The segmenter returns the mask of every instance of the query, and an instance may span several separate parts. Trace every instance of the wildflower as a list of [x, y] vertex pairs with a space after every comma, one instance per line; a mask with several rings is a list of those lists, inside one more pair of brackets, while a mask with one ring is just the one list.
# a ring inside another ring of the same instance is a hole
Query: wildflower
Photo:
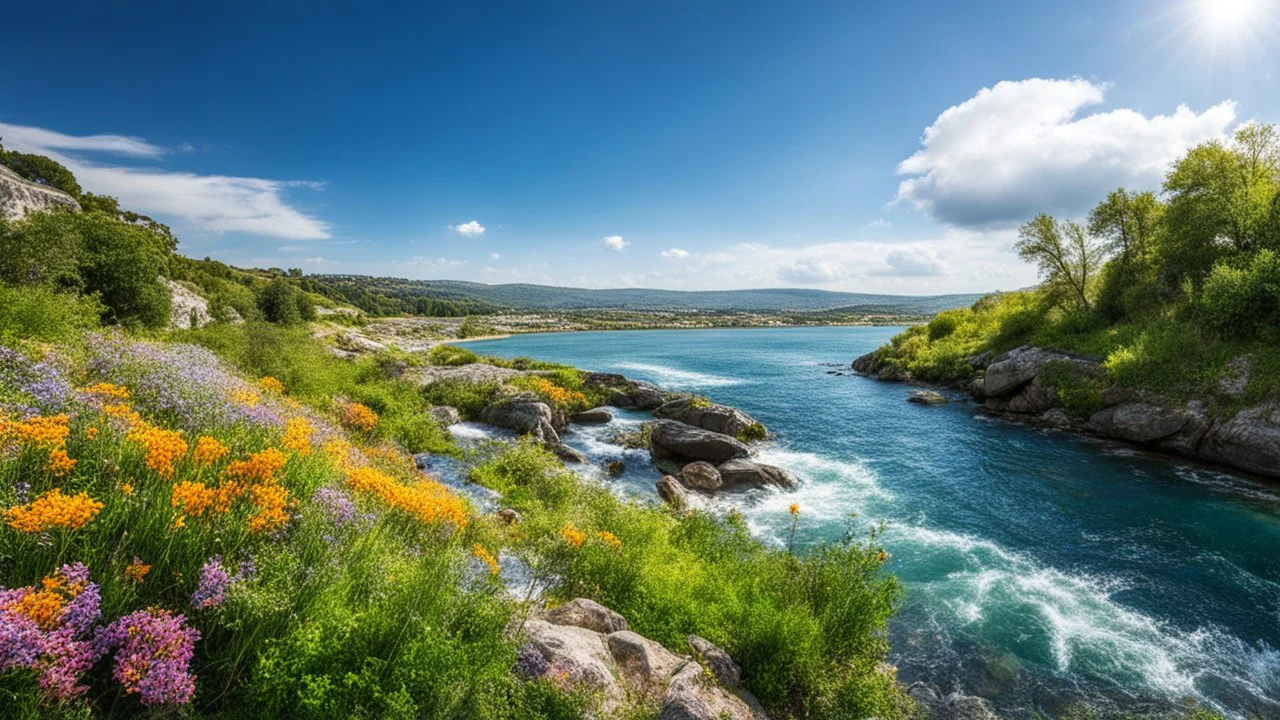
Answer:
[[569, 407], [583, 406], [587, 404], [587, 398], [583, 393], [561, 387], [544, 378], [529, 376], [520, 384], [527, 387], [554, 406]]
[[251, 484], [263, 484], [273, 482], [275, 478], [275, 474], [284, 467], [287, 462], [286, 456], [276, 448], [269, 448], [253, 454], [246, 460], [233, 461], [228, 466], [224, 474], [227, 478]]
[[171, 531], [175, 531], [181, 529], [185, 527], [185, 515], [178, 515], [174, 520], [171, 525]]
[[281, 443], [283, 448], [304, 457], [312, 451], [310, 438], [315, 428], [306, 417], [295, 417], [288, 421]]
[[65, 379], [65, 375], [55, 360], [33, 361], [24, 354], [0, 345], [0, 385], [18, 392], [10, 398], [17, 401], [12, 408], [22, 415], [30, 415], [62, 411], [72, 405], [76, 399], [71, 384]]
[[789, 507], [789, 512], [793, 517], [798, 515], [800, 511], [800, 507], [798, 503], [792, 503]]
[[123, 574], [128, 578], [136, 582], [141, 583], [152, 567], [151, 565], [142, 563], [140, 559], [135, 556], [132, 562], [124, 569]]
[[365, 405], [354, 402], [347, 402], [341, 407], [339, 421], [348, 428], [363, 431], [368, 431], [372, 429], [379, 419], [377, 414]]
[[203, 466], [209, 466], [220, 460], [229, 453], [229, 448], [214, 438], [207, 436], [199, 436], [192, 454], [192, 460]]
[[570, 524], [562, 527], [559, 532], [563, 539], [570, 545], [575, 548], [580, 547], [584, 542], [587, 535]]
[[402, 484], [389, 474], [375, 468], [365, 467], [350, 469], [346, 480], [358, 491], [376, 495], [389, 506], [410, 513], [425, 523], [433, 523], [442, 520], [450, 522], [460, 528], [467, 524], [466, 508], [463, 501], [438, 482], [425, 479], [413, 485]]
[[597, 532], [597, 537], [607, 546], [614, 550], [620, 550], [622, 546], [622, 542], [617, 536], [610, 532], [606, 531]]
[[191, 597], [191, 605], [198, 610], [220, 606], [225, 600], [225, 594], [232, 583], [232, 576], [223, 565], [221, 556], [214, 555], [202, 567], [199, 582], [197, 588]]
[[36, 416], [21, 421], [9, 422], [4, 425], [5, 435], [10, 436], [20, 443], [52, 449], [63, 448], [70, 433], [69, 418], [65, 413], [54, 416]]
[[488, 567], [490, 574], [495, 575], [499, 573], [499, 565], [496, 557], [487, 550], [481, 544], [475, 544], [473, 548], [472, 554]]
[[289, 503], [289, 494], [285, 488], [277, 484], [260, 484], [249, 487], [251, 502], [258, 507], [258, 512], [251, 517], [249, 521], [250, 530], [254, 532], [261, 532], [280, 529], [289, 522], [291, 518], [286, 509]]
[[128, 441], [142, 444], [146, 450], [145, 462], [147, 466], [161, 476], [167, 478], [174, 474], [174, 463], [187, 454], [188, 445], [178, 432], [156, 427], [144, 422], [139, 422], [130, 429], [126, 437]]
[[121, 490], [125, 495], [129, 496], [133, 495], [135, 490], [133, 484], [126, 482], [121, 485]]
[[90, 426], [85, 432], [86, 439], [91, 440], [95, 439], [99, 432], [99, 428], [96, 426]]
[[77, 464], [77, 460], [70, 458], [65, 449], [61, 448], [56, 448], [50, 452], [45, 468], [56, 477], [63, 477], [72, 471]]
[[264, 376], [259, 381], [259, 385], [264, 391], [283, 394], [285, 390], [285, 388], [282, 382], [275, 378], [270, 376]]
[[242, 388], [236, 388], [231, 391], [231, 396], [233, 400], [249, 408], [257, 407], [260, 399], [258, 395], [250, 390]]
[[882, 564], [886, 562], [888, 558], [888, 556], [885, 550], [881, 549], [878, 553], [877, 558], [878, 563]]
[[65, 495], [56, 487], [30, 503], [10, 508], [4, 511], [4, 517], [7, 524], [21, 532], [34, 533], [53, 528], [79, 529], [93, 519], [104, 507], [103, 503], [94, 500], [83, 492], [76, 495]]
[[195, 690], [194, 677], [190, 672], [190, 664], [194, 654], [194, 645], [200, 638], [199, 632], [188, 625], [185, 616], [158, 608], [137, 611], [120, 618], [99, 632], [95, 638], [95, 647], [102, 655], [115, 650], [112, 676], [124, 687], [126, 694], [138, 694], [142, 705], [183, 704], [189, 702]]
[[89, 689], [78, 680], [97, 660], [98, 654], [86, 636], [99, 618], [101, 598], [98, 585], [90, 582], [88, 570], [82, 563], [62, 566], [57, 572], [44, 578], [39, 589], [31, 586], [9, 590], [0, 587], [0, 672], [15, 668], [27, 668], [39, 672], [39, 688], [53, 701], [67, 700], [82, 694]]
[[104, 382], [102, 382], [88, 387], [82, 388], [81, 392], [88, 395], [94, 395], [122, 400], [126, 400], [130, 398], [130, 393], [127, 387]]
[[324, 511], [332, 523], [339, 526], [347, 524], [356, 519], [357, 511], [355, 505], [347, 494], [337, 488], [322, 487], [316, 491], [313, 497], [314, 502]]

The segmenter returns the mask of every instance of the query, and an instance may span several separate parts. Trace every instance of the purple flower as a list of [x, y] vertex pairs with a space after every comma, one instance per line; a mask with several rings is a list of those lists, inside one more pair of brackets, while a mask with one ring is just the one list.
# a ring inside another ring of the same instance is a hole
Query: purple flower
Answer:
[[550, 668], [549, 663], [539, 651], [530, 645], [526, 645], [518, 650], [513, 672], [522, 677], [531, 679], [544, 676]]
[[43, 654], [38, 664], [41, 672], [38, 684], [54, 700], [64, 700], [76, 697], [86, 692], [89, 688], [79, 682], [82, 675], [91, 668], [100, 656], [91, 641], [77, 639], [73, 628], [64, 627], [47, 634], [44, 640]]
[[0, 673], [15, 668], [26, 668], [33, 667], [43, 650], [43, 635], [34, 620], [26, 616], [4, 609], [15, 597], [5, 595], [16, 591], [0, 591]]
[[81, 563], [64, 566], [54, 575], [62, 580], [57, 591], [70, 599], [58, 614], [55, 626], [43, 632], [33, 619], [11, 609], [29, 594], [36, 592], [35, 588], [0, 589], [0, 672], [20, 667], [35, 670], [39, 673], [38, 685], [52, 700], [64, 700], [76, 697], [87, 691], [88, 687], [80, 683], [81, 676], [93, 666], [100, 654], [88, 638], [93, 625], [100, 618], [100, 587], [89, 581], [89, 570]]
[[347, 524], [355, 520], [357, 515], [356, 507], [348, 495], [338, 488], [322, 487], [316, 491], [313, 499], [324, 511], [332, 523], [339, 526]]
[[42, 414], [53, 414], [73, 409], [76, 399], [72, 385], [66, 380], [64, 372], [54, 360], [33, 361], [24, 354], [4, 346], [0, 346], [0, 385], [17, 391], [17, 401], [13, 407], [20, 415], [27, 416]]
[[195, 690], [195, 677], [189, 672], [194, 653], [194, 646], [200, 637], [199, 632], [188, 625], [185, 616], [154, 608], [132, 612], [99, 631], [94, 642], [97, 652], [104, 654], [114, 651], [113, 677], [122, 684], [126, 692], [139, 694], [141, 705], [182, 704], [189, 702]]
[[220, 606], [225, 600], [225, 595], [233, 581], [232, 576], [223, 565], [221, 556], [215, 555], [202, 566], [199, 582], [197, 588], [191, 597], [191, 605], [198, 610]]

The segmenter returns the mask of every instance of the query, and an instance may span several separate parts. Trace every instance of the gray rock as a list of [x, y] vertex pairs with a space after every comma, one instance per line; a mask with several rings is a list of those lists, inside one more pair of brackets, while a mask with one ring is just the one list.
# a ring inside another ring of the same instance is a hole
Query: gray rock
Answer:
[[857, 373], [867, 375], [871, 373], [875, 352], [873, 351], [856, 358], [852, 361], [851, 369]]
[[1089, 372], [1093, 372], [1096, 364], [1067, 354], [1036, 347], [1023, 345], [1001, 356], [987, 368], [984, 381], [984, 390], [988, 399], [1013, 393], [1034, 379], [1047, 362], [1064, 361], [1089, 367]]
[[749, 451], [745, 444], [731, 437], [692, 426], [674, 420], [656, 420], [653, 425], [650, 440], [651, 453], [655, 459], [672, 459], [703, 460], [716, 464], [735, 458], [747, 457]]
[[1280, 404], [1265, 404], [1244, 410], [1210, 429], [1201, 444], [1200, 451], [1204, 457], [1263, 475], [1280, 478]]
[[798, 484], [796, 478], [788, 471], [779, 467], [755, 462], [739, 458], [735, 458], [722, 463], [717, 467], [723, 482], [724, 486], [745, 485], [761, 486], [766, 485], [774, 485], [784, 488], [793, 488]]
[[1180, 431], [1169, 437], [1160, 440], [1158, 444], [1163, 449], [1192, 457], [1198, 456], [1202, 442], [1211, 427], [1211, 420], [1208, 415], [1204, 403], [1200, 401], [1190, 401], [1183, 412], [1186, 422]]
[[958, 693], [943, 694], [934, 687], [922, 682], [915, 682], [906, 691], [922, 708], [926, 717], [941, 720], [999, 720], [998, 716], [992, 711], [983, 699]]
[[660, 457], [653, 455], [651, 450], [651, 459], [657, 469], [665, 475], [680, 476], [684, 466], [688, 464], [688, 460], [675, 457]]
[[207, 300], [191, 288], [184, 284], [167, 278], [161, 278], [168, 288], [171, 296], [171, 311], [170, 326], [182, 329], [199, 328], [214, 322], [214, 318], [210, 313]]
[[657, 484], [657, 491], [660, 497], [668, 504], [676, 510], [684, 510], [688, 505], [688, 492], [681, 483], [677, 481], [675, 477], [668, 475], [662, 478]]
[[459, 411], [455, 408], [451, 406], [433, 406], [428, 409], [428, 413], [440, 426], [445, 428], [461, 422], [461, 416]]
[[589, 463], [589, 458], [579, 451], [561, 442], [556, 444], [551, 448], [555, 455], [566, 463], [583, 464]]
[[530, 619], [523, 626], [529, 646], [542, 655], [550, 667], [548, 672], [564, 677], [574, 685], [588, 685], [602, 692], [606, 709], [612, 709], [625, 701], [626, 691], [618, 679], [612, 655], [602, 634], [580, 626], [554, 623], [538, 619]]
[[724, 685], [728, 687], [737, 687], [741, 681], [741, 669], [735, 661], [723, 650], [709, 641], [697, 635], [689, 635], [687, 641], [694, 653], [710, 670], [715, 677]]
[[1040, 415], [1040, 421], [1050, 426], [1063, 429], [1069, 429], [1075, 425], [1072, 419], [1063, 408], [1052, 408]]
[[679, 479], [685, 486], [702, 490], [717, 490], [723, 485], [719, 470], [713, 465], [705, 461], [697, 461], [684, 466], [678, 475]]
[[543, 619], [556, 625], [569, 625], [587, 629], [599, 633], [607, 634], [630, 629], [627, 622], [620, 614], [592, 600], [585, 598], [577, 598], [543, 613]]
[[0, 166], [0, 217], [10, 220], [20, 220], [32, 212], [62, 209], [77, 211], [81, 209], [77, 201], [69, 195], [51, 187], [30, 181], [4, 166]]
[[970, 382], [967, 388], [968, 391], [975, 401], [980, 402], [984, 402], [986, 398], [985, 385], [985, 380], [981, 377]]
[[659, 720], [767, 720], [767, 716], [753, 696], [742, 690], [733, 693], [721, 686], [696, 663], [688, 663], [670, 679]]
[[612, 421], [612, 414], [607, 410], [603, 408], [597, 408], [576, 413], [570, 415], [570, 422], [577, 424], [606, 424]]
[[607, 635], [606, 643], [624, 680], [642, 695], [655, 698], [660, 697], [667, 682], [690, 659], [676, 655], [658, 643], [630, 631], [619, 631]]
[[[988, 390], [985, 403], [989, 409], [1002, 412], [1039, 415], [1059, 404], [1055, 389], [1046, 386], [1037, 375], [1030, 382], [1023, 385], [1015, 393], [1002, 396], [993, 396]], [[989, 388], [990, 378], [984, 383], [984, 387]]]
[[413, 455], [413, 458], [417, 469], [421, 471], [426, 471], [430, 465], [430, 454], [425, 452]]
[[531, 392], [521, 392], [509, 398], [495, 402], [485, 407], [481, 413], [481, 420], [488, 424], [511, 429], [523, 434], [529, 435], [551, 447], [559, 444], [559, 436], [552, 423], [552, 412], [550, 407]]
[[662, 405], [664, 401], [661, 392], [651, 384], [631, 380], [622, 375], [614, 373], [588, 373], [584, 378], [584, 386], [603, 393], [608, 397], [608, 404], [619, 408], [652, 410]]
[[1226, 372], [1219, 382], [1218, 387], [1218, 392], [1230, 399], [1241, 399], [1253, 375], [1254, 365], [1253, 361], [1247, 356], [1241, 356], [1232, 360], [1226, 367]]
[[1135, 401], [1127, 402], [1103, 409], [1091, 416], [1088, 422], [1090, 428], [1107, 436], [1143, 443], [1152, 442], [1175, 435], [1187, 424], [1188, 419], [1184, 410], [1155, 403]]
[[916, 390], [906, 400], [910, 403], [924, 405], [933, 405], [944, 404], [948, 402], [947, 398], [936, 391], [928, 390]]
[[758, 424], [754, 418], [742, 411], [732, 407], [718, 404], [712, 404], [700, 407], [701, 403], [690, 397], [684, 397], [665, 403], [653, 411], [654, 416], [658, 418], [674, 420], [706, 430], [736, 437], [749, 427]]

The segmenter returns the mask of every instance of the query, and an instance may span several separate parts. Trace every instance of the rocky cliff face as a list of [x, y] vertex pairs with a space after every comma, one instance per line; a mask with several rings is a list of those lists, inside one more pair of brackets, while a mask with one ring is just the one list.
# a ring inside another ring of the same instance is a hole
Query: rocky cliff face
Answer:
[[[968, 387], [973, 397], [991, 412], [1126, 441], [1188, 457], [1220, 463], [1257, 474], [1280, 478], [1280, 403], [1264, 403], [1230, 414], [1209, 412], [1204, 401], [1176, 402], [1170, 399], [1117, 386], [1105, 386], [1105, 371], [1097, 361], [1042, 348], [1023, 346], [993, 358], [982, 358], [986, 374]], [[1064, 376], [1095, 382], [1097, 389], [1084, 408], [1074, 407], [1074, 416], [1064, 406], [1062, 388]], [[1226, 399], [1237, 399], [1247, 383], [1251, 368], [1246, 359], [1236, 364], [1238, 372], [1221, 390]], [[854, 361], [853, 369], [871, 376], [869, 355]]]
[[77, 201], [67, 194], [49, 187], [28, 181], [4, 166], [0, 166], [0, 216], [10, 220], [20, 219], [32, 212], [54, 209], [60, 207], [75, 210], [81, 209]]

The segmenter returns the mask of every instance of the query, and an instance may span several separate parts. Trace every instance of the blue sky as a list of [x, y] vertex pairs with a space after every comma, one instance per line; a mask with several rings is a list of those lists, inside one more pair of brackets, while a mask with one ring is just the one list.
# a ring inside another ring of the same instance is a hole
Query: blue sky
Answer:
[[198, 9], [180, 4], [28, 3], [6, 9], [0, 28], [0, 134], [6, 147], [49, 153], [71, 165], [87, 189], [119, 196], [127, 206], [171, 222], [187, 254], [247, 264], [420, 278], [693, 289], [788, 286], [915, 294], [1016, 288], [1033, 282], [1035, 274], [1009, 251], [1017, 224], [1041, 209], [1076, 217], [1113, 185], [1155, 188], [1167, 163], [1191, 144], [1222, 135], [1247, 119], [1280, 120], [1280, 89], [1268, 70], [1280, 57], [1276, 0], [1195, 0], [1061, 3], [625, 2], [344, 4], [211, 3]]

